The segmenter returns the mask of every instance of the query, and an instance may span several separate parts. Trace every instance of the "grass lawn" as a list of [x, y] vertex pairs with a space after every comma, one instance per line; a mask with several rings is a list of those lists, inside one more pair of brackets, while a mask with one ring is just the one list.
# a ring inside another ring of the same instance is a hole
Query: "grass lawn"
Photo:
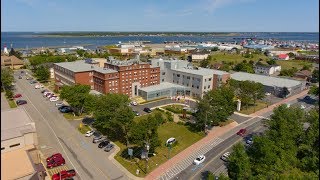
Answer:
[[260, 110], [267, 107], [267, 103], [266, 102], [258, 101], [257, 101], [255, 106], [251, 105], [252, 106], [248, 106], [247, 110], [245, 106], [242, 106], [241, 109], [240, 113], [246, 114], [248, 115]]
[[14, 100], [8, 100], [8, 101], [10, 108], [16, 108], [17, 106]]
[[83, 113], [82, 115], [78, 116], [77, 115], [75, 116], [74, 117], [73, 113], [64, 113], [63, 115], [66, 119], [70, 120], [81, 119], [88, 115], [89, 114]]
[[295, 67], [300, 70], [304, 65], [312, 65], [312, 63], [306, 61], [298, 60], [277, 60], [276, 63], [280, 65], [281, 65], [281, 69], [283, 70], [284, 69], [292, 69], [290, 68]]
[[87, 133], [86, 132], [91, 130], [91, 128], [89, 126], [85, 125], [84, 125], [80, 128], [79, 126], [78, 128], [79, 132], [83, 134]]
[[261, 59], [266, 60], [269, 58], [263, 54], [253, 54], [253, 58], [246, 58], [244, 57], [240, 54], [235, 54], [237, 53], [232, 54], [221, 52], [214, 52], [211, 56], [214, 58], [211, 60], [211, 64], [213, 64], [219, 62], [221, 63], [222, 61], [229, 62], [234, 62], [234, 64], [237, 64], [243, 61], [243, 60], [247, 60], [248, 63], [250, 60], [257, 61], [261, 58]]
[[[148, 167], [148, 172], [150, 172], [161, 164], [168, 160], [168, 149], [165, 145], [166, 140], [171, 137], [175, 137], [178, 143], [172, 148], [170, 153], [170, 157], [172, 157], [188, 147], [199, 140], [204, 137], [204, 133], [196, 133], [192, 132], [184, 125], [180, 125], [176, 123], [172, 122], [168, 122], [161, 125], [158, 129], [158, 134], [161, 141], [161, 146], [156, 149], [156, 156], [149, 155]], [[121, 150], [115, 157], [116, 160], [126, 168], [130, 172], [135, 175], [137, 168], [140, 172], [139, 177], [143, 177], [146, 175], [145, 170], [145, 161], [135, 158], [131, 160], [121, 157], [122, 152], [127, 155], [127, 150], [124, 144], [118, 142], [114, 142], [119, 146]]]
[[182, 105], [178, 105], [174, 104], [176, 105], [170, 105], [162, 107], [162, 108], [167, 110], [171, 112], [181, 114], [183, 110], [184, 106]]

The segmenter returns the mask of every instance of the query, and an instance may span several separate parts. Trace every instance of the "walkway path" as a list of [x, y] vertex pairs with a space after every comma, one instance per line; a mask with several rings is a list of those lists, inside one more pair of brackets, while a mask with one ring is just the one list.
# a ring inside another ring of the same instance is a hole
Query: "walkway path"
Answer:
[[5, 96], [5, 93], [1, 93], [1, 110], [11, 109], [10, 108], [9, 104]]
[[[180, 162], [186, 159], [194, 154], [194, 152], [203, 147], [204, 147], [217, 139], [220, 139], [217, 137], [223, 136], [228, 132], [233, 129], [239, 125], [237, 122], [233, 122], [223, 127], [215, 127], [210, 130], [208, 135], [202, 139], [181, 152], [172, 158], [161, 165], [150, 173], [144, 178], [147, 180], [152, 180], [157, 179], [162, 175], [169, 171], [170, 168], [178, 166]], [[280, 105], [301, 97], [305, 96], [308, 92], [308, 90], [305, 90], [298, 94], [292, 96], [279, 102], [269, 106], [268, 108], [265, 108], [249, 115], [248, 114], [249, 119], [244, 122], [253, 121], [257, 118], [255, 118], [273, 110], [274, 108], [279, 106]]]

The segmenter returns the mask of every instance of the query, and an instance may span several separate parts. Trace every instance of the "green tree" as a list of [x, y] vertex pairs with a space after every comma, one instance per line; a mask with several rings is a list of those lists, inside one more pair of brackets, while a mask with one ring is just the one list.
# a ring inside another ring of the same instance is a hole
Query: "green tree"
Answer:
[[35, 71], [35, 75], [38, 80], [38, 81], [43, 82], [49, 81], [47, 80], [50, 78], [50, 74], [49, 69], [43, 66], [39, 66], [41, 67], [37, 67]]
[[244, 60], [243, 62], [239, 63], [236, 65], [235, 66], [233, 70], [238, 71], [240, 71], [250, 73], [254, 73], [253, 65], [249, 63], [248, 63]]
[[296, 55], [293, 53], [291, 52], [287, 54], [289, 57], [290, 58], [295, 58]]
[[5, 96], [9, 99], [13, 99], [13, 94], [14, 94], [11, 89], [7, 89], [5, 92]]
[[318, 83], [319, 81], [319, 71], [320, 70], [317, 69], [313, 70], [312, 75], [312, 77], [315, 81], [316, 82]]
[[310, 71], [312, 67], [312, 64], [307, 64], [303, 65], [303, 66], [301, 70], [306, 70]]
[[228, 174], [231, 179], [249, 179], [251, 176], [251, 170], [250, 161], [248, 156], [243, 145], [244, 144], [239, 143], [233, 146], [233, 151], [229, 157], [227, 166], [228, 168]]
[[200, 67], [207, 68], [209, 65], [210, 61], [209, 57], [206, 59], [201, 60], [200, 65]]
[[270, 65], [276, 65], [276, 61], [273, 59], [271, 59], [266, 62]]
[[210, 50], [213, 51], [218, 51], [220, 49], [218, 47], [214, 47]]
[[205, 126], [208, 125], [218, 125], [220, 121], [221, 122], [222, 122], [226, 121], [229, 116], [234, 112], [235, 106], [233, 99], [234, 97], [234, 91], [229, 87], [225, 85], [223, 86], [218, 88], [207, 92], [202, 99], [201, 98], [197, 104], [197, 107], [198, 111], [195, 115], [197, 119], [196, 124], [197, 128], [199, 129], [206, 130]]
[[68, 104], [74, 108], [75, 108], [76, 112], [81, 115], [82, 114], [84, 109], [84, 105], [88, 97], [90, 90], [90, 86], [86, 85], [77, 84], [75, 85], [70, 86], [64, 85], [61, 89], [60, 98], [65, 100], [69, 103]]
[[314, 85], [315, 86], [311, 86], [309, 90], [308, 94], [311, 94], [319, 96], [319, 87]]
[[10, 88], [14, 80], [13, 74], [13, 70], [9, 68], [1, 68], [1, 82], [4, 89], [6, 89]]

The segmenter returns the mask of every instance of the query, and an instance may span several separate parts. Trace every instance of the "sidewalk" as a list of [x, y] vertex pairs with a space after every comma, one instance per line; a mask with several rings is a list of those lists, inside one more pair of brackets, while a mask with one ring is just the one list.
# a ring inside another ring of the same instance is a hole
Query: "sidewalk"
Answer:
[[233, 122], [223, 127], [215, 127], [210, 131], [208, 135], [199, 141], [192, 145], [175, 156], [161, 165], [153, 171], [146, 176], [145, 179], [153, 180], [158, 178], [159, 176], [172, 167], [177, 163], [184, 159], [194, 152], [197, 149], [205, 145], [213, 139], [227, 132], [232, 129], [238, 125], [236, 122]]

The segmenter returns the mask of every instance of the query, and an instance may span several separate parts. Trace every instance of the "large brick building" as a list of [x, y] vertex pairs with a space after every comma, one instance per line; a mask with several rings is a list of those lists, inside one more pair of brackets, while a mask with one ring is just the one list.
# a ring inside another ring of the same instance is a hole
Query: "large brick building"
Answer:
[[115, 60], [110, 60], [103, 65], [106, 67], [99, 67], [98, 64], [91, 61], [81, 61], [57, 63], [54, 64], [56, 85], [56, 90], [63, 85], [82, 84], [89, 85], [93, 89], [99, 92], [104, 93], [118, 93], [127, 94], [129, 97], [138, 95], [138, 89], [144, 87], [161, 83], [160, 82], [160, 67], [151, 67], [150, 64], [145, 63], [141, 63], [136, 60], [123, 61]]

